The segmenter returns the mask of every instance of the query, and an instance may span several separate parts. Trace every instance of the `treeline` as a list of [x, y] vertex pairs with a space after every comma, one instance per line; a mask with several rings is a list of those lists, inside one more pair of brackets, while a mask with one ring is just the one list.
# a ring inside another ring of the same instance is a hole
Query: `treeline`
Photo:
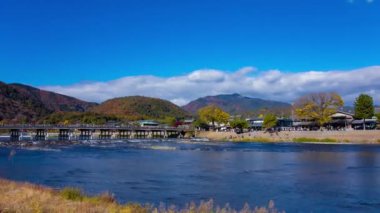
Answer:
[[[293, 114], [292, 118], [299, 120], [304, 120], [316, 122], [318, 126], [322, 127], [326, 124], [331, 121], [331, 115], [343, 108], [344, 102], [342, 98], [338, 93], [332, 92], [323, 92], [319, 93], [311, 93], [298, 98], [294, 103], [292, 107]], [[198, 112], [196, 121], [194, 125], [199, 128], [206, 129], [215, 128], [221, 124], [228, 124], [232, 128], [237, 128], [241, 130], [248, 127], [248, 123], [244, 117], [245, 116], [232, 116], [215, 105], [212, 105], [201, 108]], [[371, 119], [375, 117], [380, 118], [380, 113], [375, 114], [375, 108], [373, 98], [367, 94], [360, 94], [356, 99], [354, 105], [354, 119]], [[289, 115], [283, 115], [269, 112], [264, 114], [259, 114], [258, 117], [263, 119], [263, 129], [269, 129], [277, 125], [277, 117], [291, 118]], [[255, 115], [259, 113], [251, 113]]]
[[63, 125], [84, 124], [102, 125], [106, 124], [110, 122], [127, 122], [126, 120], [122, 120], [120, 117], [112, 115], [107, 115], [91, 112], [57, 112], [49, 115], [43, 118], [38, 121], [39, 124], [46, 124]]
[[[296, 115], [298, 119], [311, 120], [317, 122], [318, 125], [321, 126], [331, 121], [331, 115], [335, 113], [344, 106], [344, 101], [338, 93], [330, 92], [332, 93], [314, 93], [303, 96], [296, 100], [293, 107]], [[380, 118], [379, 114], [375, 115], [375, 108], [373, 99], [370, 95], [366, 94], [360, 94], [356, 99], [354, 103], [354, 119], [371, 119], [374, 117]]]

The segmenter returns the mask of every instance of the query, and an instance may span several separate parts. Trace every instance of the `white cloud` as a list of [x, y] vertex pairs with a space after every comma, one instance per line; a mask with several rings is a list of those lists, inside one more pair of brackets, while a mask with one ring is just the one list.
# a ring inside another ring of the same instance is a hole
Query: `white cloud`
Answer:
[[197, 70], [188, 75], [188, 79], [191, 81], [198, 82], [222, 82], [225, 78], [225, 73], [221, 71], [217, 70]]
[[101, 102], [107, 99], [124, 96], [139, 95], [162, 98], [169, 100], [179, 105], [183, 105], [197, 98], [209, 95], [239, 93], [247, 96], [291, 102], [299, 96], [307, 93], [325, 91], [334, 91], [340, 93], [348, 104], [352, 104], [356, 96], [360, 93], [367, 93], [372, 95], [377, 103], [380, 104], [380, 66], [374, 66], [354, 70], [340, 71], [310, 71], [293, 73], [276, 70], [262, 71], [249, 75], [256, 70], [251, 67], [246, 67], [234, 72], [207, 69], [203, 70], [197, 70], [186, 75], [170, 77], [166, 78], [154, 76], [131, 76], [105, 82], [89, 82], [66, 86], [45, 86], [40, 88], [56, 92], [89, 101]]

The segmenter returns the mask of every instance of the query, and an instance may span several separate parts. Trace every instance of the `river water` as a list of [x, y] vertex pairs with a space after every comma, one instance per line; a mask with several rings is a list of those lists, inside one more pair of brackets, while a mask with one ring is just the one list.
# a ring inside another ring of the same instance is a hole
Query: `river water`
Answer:
[[245, 202], [254, 205], [266, 205], [269, 200], [274, 200], [277, 208], [291, 212], [380, 212], [380, 145], [331, 145], [280, 143], [219, 143], [203, 142], [193, 143], [183, 140], [175, 141], [143, 141], [103, 143], [65, 146], [51, 146], [47, 148], [0, 148], [0, 177], [21, 181], [27, 181], [57, 188], [68, 186], [80, 187], [88, 193], [95, 194], [107, 191], [113, 192], [120, 202], [131, 202], [152, 203], [157, 205], [161, 202], [182, 206], [191, 201], [207, 200], [211, 198], [220, 205], [227, 203], [236, 208], [241, 208]]

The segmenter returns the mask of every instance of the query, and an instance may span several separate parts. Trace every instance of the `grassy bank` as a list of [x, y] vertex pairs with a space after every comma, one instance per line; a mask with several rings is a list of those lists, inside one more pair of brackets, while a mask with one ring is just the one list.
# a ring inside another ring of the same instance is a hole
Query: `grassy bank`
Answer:
[[[60, 190], [54, 190], [50, 188], [42, 186], [26, 183], [20, 183], [8, 180], [0, 179], [0, 212], [31, 212], [35, 213], [50, 212], [84, 212], [95, 213], [99, 212], [142, 213], [147, 213], [151, 212], [160, 213], [174, 213], [178, 212], [189, 213], [198, 213], [222, 212], [226, 213], [238, 211], [228, 207], [220, 208], [214, 205], [212, 200], [206, 202], [202, 202], [198, 205], [191, 203], [184, 208], [180, 209], [174, 206], [165, 207], [163, 204], [159, 207], [155, 207], [150, 205], [143, 205], [134, 203], [124, 204], [117, 203], [114, 197], [110, 193], [106, 193], [96, 196], [88, 196], [78, 189], [74, 188], [67, 188]], [[260, 207], [250, 208], [246, 204], [240, 212], [247, 213], [251, 212], [258, 213], [275, 213], [279, 212], [274, 206], [273, 201], [270, 201], [267, 207]]]
[[210, 140], [219, 141], [246, 142], [286, 142], [309, 143], [362, 143], [375, 144], [380, 143], [380, 130], [356, 131], [350, 131], [288, 131], [274, 132], [272, 133], [260, 131], [256, 132], [250, 132], [242, 134], [237, 134], [233, 132], [207, 132], [205, 131], [201, 132], [197, 132], [197, 137], [202, 137], [210, 139]]

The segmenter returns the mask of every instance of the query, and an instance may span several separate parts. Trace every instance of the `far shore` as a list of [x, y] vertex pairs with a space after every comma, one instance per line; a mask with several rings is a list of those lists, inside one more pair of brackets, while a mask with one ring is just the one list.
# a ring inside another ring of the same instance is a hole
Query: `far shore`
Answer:
[[247, 142], [293, 142], [316, 143], [343, 144], [380, 144], [380, 130], [347, 130], [345, 131], [290, 131], [270, 132], [258, 131], [248, 132], [240, 134], [233, 132], [223, 132], [205, 131], [201, 131], [197, 132], [196, 136], [202, 138], [207, 138], [213, 141]]
[[[195, 131], [196, 141], [227, 142], [250, 142], [287, 143], [291, 142], [300, 143], [329, 144], [380, 144], [380, 130], [347, 130], [345, 131], [283, 131], [275, 132], [255, 131], [238, 134], [232, 131], [230, 132], [218, 131], [220, 132], [212, 131]], [[103, 144], [109, 142], [118, 141], [114, 139], [110, 140], [104, 139], [95, 139], [93, 140], [73, 140], [61, 141], [55, 140], [35, 141], [31, 140], [11, 141], [0, 141], [0, 147], [44, 147], [53, 145], [60, 146], [99, 143]], [[190, 134], [189, 137], [182, 138], [182, 140], [191, 140]], [[129, 140], [140, 140], [138, 139], [125, 139], [126, 143]], [[162, 140], [175, 140], [175, 138], [170, 139], [161, 139]], [[158, 137], [151, 140], [161, 140]], [[150, 138], [140, 139], [143, 140], [150, 140]]]

